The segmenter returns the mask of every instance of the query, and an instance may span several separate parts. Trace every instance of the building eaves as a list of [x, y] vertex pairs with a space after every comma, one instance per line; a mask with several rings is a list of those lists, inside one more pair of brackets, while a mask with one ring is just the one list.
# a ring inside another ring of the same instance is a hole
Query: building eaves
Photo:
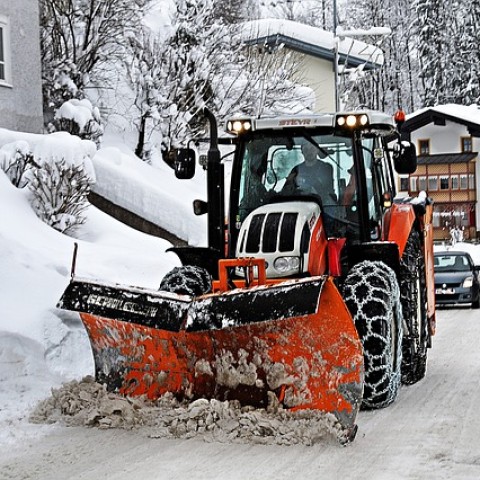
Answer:
[[[278, 47], [282, 45], [297, 52], [333, 62], [335, 58], [334, 50], [325, 47], [309, 43], [281, 34], [273, 34], [271, 35], [256, 38], [245, 41], [245, 44], [250, 45], [263, 45], [270, 48]], [[342, 52], [339, 52], [339, 62], [349, 67], [357, 67], [364, 64], [364, 69], [369, 70], [381, 67], [381, 65], [372, 61], [363, 59], [352, 55], [348, 55]]]
[[317, 58], [328, 60], [333, 63], [335, 58], [335, 48], [338, 48], [339, 61], [349, 67], [359, 67], [369, 69], [382, 67], [384, 59], [382, 50], [376, 46], [345, 36], [337, 37], [330, 31], [297, 22], [284, 19], [260, 19], [241, 23], [238, 31], [244, 43], [248, 45], [256, 45], [274, 48], [282, 45], [297, 52]]
[[422, 155], [417, 157], [417, 162], [419, 165], [434, 164], [439, 164], [462, 163], [467, 163], [478, 157], [478, 152], [469, 152], [467, 153], [458, 153], [444, 154], [426, 155]]
[[402, 133], [408, 135], [412, 132], [432, 123], [439, 126], [445, 126], [447, 121], [463, 125], [466, 127], [470, 135], [476, 137], [480, 137], [480, 111], [478, 117], [478, 122], [476, 122], [455, 114], [442, 112], [434, 108], [428, 108], [423, 112], [412, 116], [406, 120], [402, 127]]

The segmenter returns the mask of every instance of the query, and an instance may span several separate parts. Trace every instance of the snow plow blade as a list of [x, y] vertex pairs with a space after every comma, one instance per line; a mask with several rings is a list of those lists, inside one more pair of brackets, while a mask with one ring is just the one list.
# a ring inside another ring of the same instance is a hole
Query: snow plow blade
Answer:
[[94, 356], [97, 381], [106, 384], [108, 389], [126, 395], [145, 395], [154, 400], [169, 391], [181, 398], [192, 399], [201, 398], [225, 400], [238, 399], [242, 404], [265, 408], [273, 394], [286, 409], [313, 409], [334, 414], [342, 426], [353, 434], [356, 430], [355, 421], [362, 400], [364, 371], [362, 346], [350, 314], [331, 278], [325, 276], [251, 287], [194, 297], [118, 285], [109, 285], [73, 278], [59, 302], [58, 307], [79, 312], [89, 336]]

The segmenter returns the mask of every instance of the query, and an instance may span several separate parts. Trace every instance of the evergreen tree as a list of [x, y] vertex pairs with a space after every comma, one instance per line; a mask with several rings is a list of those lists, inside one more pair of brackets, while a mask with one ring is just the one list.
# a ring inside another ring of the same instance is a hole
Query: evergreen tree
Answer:
[[451, 61], [450, 40], [449, 35], [451, 31], [446, 21], [447, 17], [447, 4], [442, 0], [415, 0], [414, 5], [416, 16], [414, 23], [414, 29], [417, 39], [417, 47], [419, 62], [419, 76], [422, 87], [422, 104], [429, 107], [449, 100], [447, 63]]
[[218, 1], [214, 3], [214, 15], [222, 24], [236, 24], [245, 21], [259, 18], [259, 6], [257, 0], [230, 0], [228, 1]]
[[467, 105], [480, 103], [480, 51], [479, 47], [480, 43], [480, 0], [472, 0], [460, 10], [459, 8], [459, 16], [463, 21], [459, 30], [459, 34], [458, 49], [460, 58], [456, 70], [456, 82], [454, 86], [454, 95], [452, 101], [455, 103]]
[[415, 57], [413, 53], [414, 45], [411, 27], [410, 2], [406, 0], [355, 0], [347, 5], [350, 15], [346, 16], [346, 23], [348, 28], [390, 27], [391, 34], [387, 36], [367, 36], [354, 38], [379, 47], [384, 52], [383, 65], [380, 70], [364, 71], [361, 67], [342, 77], [342, 93], [346, 107], [355, 107], [362, 105], [392, 112], [399, 108], [413, 111], [418, 100], [418, 92], [414, 80], [414, 72], [416, 68]]

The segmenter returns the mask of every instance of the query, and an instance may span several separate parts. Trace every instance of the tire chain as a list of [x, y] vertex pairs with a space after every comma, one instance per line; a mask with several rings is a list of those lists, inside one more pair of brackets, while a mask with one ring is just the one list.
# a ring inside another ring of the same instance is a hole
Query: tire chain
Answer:
[[[418, 292], [417, 279], [425, 275], [423, 261], [421, 254], [421, 233], [415, 230], [412, 230], [403, 254], [401, 261], [400, 273], [401, 283], [401, 300], [404, 312], [405, 337], [403, 347], [402, 382], [405, 384], [413, 384], [424, 378], [426, 371], [426, 364], [428, 335], [425, 306], [422, 307], [422, 317], [419, 324], [416, 314], [418, 307], [417, 303], [425, 300], [426, 292]], [[425, 285], [421, 283], [421, 288], [425, 290]]]
[[[364, 261], [354, 266], [346, 278], [344, 286], [344, 299], [352, 315], [363, 344], [365, 361], [365, 382], [363, 406], [367, 408], [381, 408], [387, 406], [395, 400], [400, 384], [401, 347], [402, 329], [402, 317], [399, 288], [395, 272], [382, 262]], [[396, 320], [396, 342], [392, 350], [391, 325]]]
[[198, 296], [210, 292], [212, 287], [212, 278], [208, 271], [203, 268], [191, 265], [176, 267], [165, 275], [160, 284], [159, 290], [167, 291], [173, 293], [194, 296]]

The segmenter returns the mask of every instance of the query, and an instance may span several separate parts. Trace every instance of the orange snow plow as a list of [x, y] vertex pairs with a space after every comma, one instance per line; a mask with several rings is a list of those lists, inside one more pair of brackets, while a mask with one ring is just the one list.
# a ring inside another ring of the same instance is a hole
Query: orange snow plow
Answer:
[[[222, 291], [222, 274], [215, 293], [194, 297], [167, 292], [93, 282], [73, 277], [57, 307], [79, 312], [90, 338], [95, 362], [97, 380], [106, 384], [108, 389], [126, 395], [146, 395], [153, 400], [169, 391], [179, 398], [192, 399], [201, 398], [225, 400], [238, 400], [244, 405], [264, 407], [273, 400], [290, 409], [313, 409], [332, 413], [353, 438], [356, 430], [355, 419], [362, 401], [364, 373], [362, 346], [351, 316], [330, 276], [321, 276], [266, 284], [263, 260], [256, 267], [260, 273], [251, 286]], [[245, 264], [245, 259], [229, 260], [220, 269]]]

